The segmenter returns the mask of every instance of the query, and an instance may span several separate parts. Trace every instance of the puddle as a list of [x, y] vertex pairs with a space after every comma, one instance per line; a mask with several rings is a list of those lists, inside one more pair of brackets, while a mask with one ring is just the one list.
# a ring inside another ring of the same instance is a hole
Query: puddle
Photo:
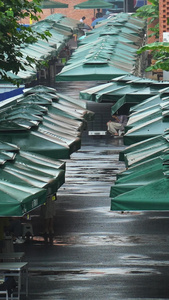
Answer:
[[93, 278], [105, 276], [115, 275], [135, 275], [133, 276], [139, 275], [137, 276], [144, 275], [154, 275], [161, 274], [160, 272], [152, 268], [137, 267], [133, 268], [123, 267], [116, 267], [112, 268], [99, 268], [91, 269], [89, 268], [81, 270], [34, 270], [30, 270], [30, 276], [50, 276], [47, 278], [51, 281], [60, 280], [74, 281], [85, 280], [89, 280]]
[[[65, 246], [82, 247], [105, 246], [109, 245], [116, 246], [128, 246], [149, 245], [157, 245], [157, 243], [162, 245], [168, 243], [166, 236], [164, 237], [156, 235], [139, 235], [135, 236], [131, 235], [132, 236], [118, 235], [114, 235], [111, 233], [89, 233], [91, 234], [86, 233], [88, 234], [79, 234], [70, 236], [58, 236], [53, 238], [53, 245], [56, 246]], [[41, 241], [39, 237], [35, 237], [32, 239], [36, 242]]]

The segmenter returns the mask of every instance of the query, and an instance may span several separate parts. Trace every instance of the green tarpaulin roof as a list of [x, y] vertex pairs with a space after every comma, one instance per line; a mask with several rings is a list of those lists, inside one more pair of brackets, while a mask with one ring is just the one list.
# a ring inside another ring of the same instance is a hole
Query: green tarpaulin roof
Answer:
[[[162, 93], [166, 93], [168, 89], [163, 89], [165, 85], [165, 87], [169, 85], [169, 82], [159, 82], [151, 80], [141, 79], [139, 77], [127, 76], [126, 80], [119, 80], [119, 77], [116, 77], [108, 83], [99, 85], [95, 87], [91, 88], [85, 90], [80, 92], [80, 98], [82, 99], [89, 100], [97, 102], [116, 102], [117, 100], [121, 101], [120, 98], [124, 96], [121, 106], [125, 103], [138, 103], [143, 102], [140, 106], [144, 104], [143, 100], [145, 100], [153, 95], [156, 95]], [[135, 106], [130, 108], [134, 110]], [[125, 79], [125, 75], [121, 77]], [[112, 108], [114, 112], [116, 110]]]
[[[111, 23], [109, 19], [106, 25], [101, 26], [95, 30], [90, 31], [89, 36], [81, 41], [82, 45], [74, 52], [71, 59], [67, 63], [60, 73], [56, 75], [56, 81], [75, 81], [106, 80], [110, 80], [115, 77], [120, 76], [134, 72], [135, 65], [137, 57], [136, 51], [142, 43], [143, 31], [141, 37], [140, 33], [140, 29], [142, 31], [143, 27], [139, 28], [139, 24], [137, 27], [138, 35], [132, 34], [133, 33], [122, 32], [122, 29], [114, 27], [113, 22]], [[126, 14], [117, 16], [113, 20], [118, 22], [118, 21], [122, 24], [121, 28], [125, 27], [125, 23], [129, 24], [128, 23], [130, 16]], [[133, 22], [133, 28], [134, 26], [134, 20]]]
[[112, 8], [113, 6], [114, 5], [103, 0], [87, 0], [89, 1], [82, 2], [74, 6], [75, 9], [93, 9], [102, 8], [100, 9], [108, 8]]
[[150, 211], [158, 210], [162, 211], [163, 210], [169, 210], [169, 180], [166, 178], [162, 178], [162, 179], [154, 181], [154, 182], [137, 188], [133, 190], [127, 192], [118, 196], [113, 198], [111, 202], [111, 210], [132, 210], [136, 211], [143, 210], [152, 210]]
[[[20, 83], [27, 83], [33, 80], [37, 79], [37, 67], [34, 63], [30, 66], [26, 66], [24, 62], [27, 56], [34, 58], [39, 62], [48, 60], [55, 59], [64, 47], [67, 42], [72, 38], [74, 32], [77, 32], [77, 29], [80, 22], [69, 18], [67, 22], [63, 20], [66, 20], [66, 16], [59, 14], [59, 18], [51, 17], [38, 22], [31, 25], [33, 31], [44, 33], [47, 29], [53, 36], [48, 37], [48, 41], [43, 40], [39, 39], [36, 43], [27, 45], [21, 45], [21, 51], [23, 56], [22, 59], [23, 64], [26, 70], [25, 71], [21, 70], [17, 73], [17, 75], [11, 72], [7, 72], [7, 76], [17, 80]], [[61, 3], [62, 7], [68, 7], [68, 4]], [[53, 1], [53, 2], [55, 6], [59, 3]], [[48, 5], [49, 1], [46, 1]]]
[[[23, 150], [26, 150], [45, 155], [55, 159], [62, 158], [69, 158], [70, 154], [78, 150], [81, 144], [80, 134], [84, 127], [84, 121], [93, 119], [94, 114], [86, 109], [86, 105], [85, 101], [79, 101], [77, 105], [74, 99], [68, 97], [61, 94], [57, 95], [56, 90], [48, 87], [37, 86], [26, 90], [24, 90], [24, 95], [18, 98], [16, 102], [16, 98], [12, 106], [6, 105], [4, 109], [2, 107], [2, 119], [0, 123], [1, 140], [10, 143], [15, 144]], [[2, 161], [5, 157], [1, 157]]]
[[[65, 180], [65, 163], [58, 161], [57, 159], [65, 159], [69, 158], [71, 154], [79, 149], [81, 145], [81, 136], [86, 120], [91, 120], [95, 114], [87, 110], [87, 102], [79, 100], [77, 105], [76, 100], [62, 94], [57, 94], [56, 90], [52, 88], [43, 86], [38, 86], [29, 89], [25, 89], [22, 96], [15, 97], [8, 101], [1, 103], [0, 122], [0, 183], [2, 182], [0, 189], [0, 193], [5, 200], [0, 202], [0, 216], [21, 216], [40, 205], [46, 201], [46, 194], [50, 189], [50, 194], [55, 194]], [[9, 189], [9, 201], [6, 200]]]
[[68, 4], [56, 1], [47, 0], [43, 0], [40, 5], [40, 8], [43, 9], [59, 8], [67, 8], [68, 6]]
[[168, 195], [169, 173], [168, 169], [169, 165], [168, 148], [169, 150], [169, 110], [168, 95], [162, 94], [167, 91], [166, 87], [159, 95], [150, 98], [144, 101], [133, 108], [127, 125], [127, 129], [130, 128], [124, 136], [124, 144], [130, 144], [130, 146], [120, 152], [119, 159], [124, 161], [127, 169], [118, 175], [114, 185], [112, 186], [110, 191], [111, 203], [111, 210], [168, 210], [169, 206]]
[[128, 169], [120, 174], [117, 179], [114, 186], [111, 187], [110, 195], [111, 199], [111, 209], [114, 210], [169, 210], [169, 201], [167, 201], [168, 195], [168, 185], [169, 181], [168, 172], [169, 163], [168, 150], [168, 137], [167, 135], [163, 137], [158, 137], [139, 143], [133, 145], [124, 150], [126, 152], [125, 156], [131, 160], [132, 164], [126, 162], [126, 165], [128, 165]]
[[162, 152], [168, 148], [168, 144], [166, 140], [166, 135], [165, 137], [161, 135], [156, 135], [155, 137], [144, 140], [138, 143], [133, 143], [135, 144], [131, 145], [124, 150], [120, 152], [119, 159], [125, 161], [127, 167], [138, 163], [139, 162], [144, 161], [150, 158], [155, 157], [162, 154]]
[[45, 202], [46, 200], [47, 190], [45, 189], [40, 189], [33, 187], [29, 187], [12, 183], [6, 181], [0, 180], [0, 215], [1, 217], [10, 216], [22, 216], [26, 213], [34, 209]]
[[[33, 209], [42, 204], [46, 201], [46, 192], [50, 190], [50, 194], [55, 194], [60, 187], [65, 181], [65, 163], [60, 161], [53, 160], [46, 157], [37, 155], [32, 153], [21, 151], [14, 145], [2, 142], [1, 141], [0, 157], [4, 152], [9, 155], [4, 158], [3, 164], [1, 164], [0, 173], [0, 194], [4, 194], [5, 203], [1, 198], [0, 203], [0, 216], [21, 216]], [[7, 201], [7, 195], [9, 195], [9, 201]], [[8, 157], [14, 155], [10, 160]]]
[[76, 65], [71, 68], [64, 68], [63, 72], [60, 72], [60, 73], [56, 78], [57, 81], [79, 81], [98, 80], [102, 80], [104, 76], [104, 80], [108, 80], [114, 76], [125, 74], [129, 73], [128, 72], [119, 68], [114, 67], [113, 64], [109, 63], [110, 62], [106, 62], [102, 64], [96, 64], [96, 65], [88, 63], [89, 64], [80, 65]]

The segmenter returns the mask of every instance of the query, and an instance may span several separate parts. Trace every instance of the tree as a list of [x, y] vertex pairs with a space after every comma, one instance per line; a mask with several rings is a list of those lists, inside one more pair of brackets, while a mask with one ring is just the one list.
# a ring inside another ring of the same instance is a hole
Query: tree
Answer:
[[[159, 0], [150, 0], [148, 1], [152, 4], [143, 5], [142, 7], [138, 8], [134, 16], [136, 16], [145, 20], [147, 20], [147, 24], [150, 25], [150, 24], [154, 26], [152, 27], [149, 26], [148, 30], [151, 31], [151, 34], [149, 34], [149, 37], [154, 36], [157, 40], [159, 37], [159, 20], [158, 22], [159, 16]], [[154, 23], [154, 21], [158, 21], [157, 22], [155, 25], [151, 23]]]
[[139, 54], [140, 54], [145, 51], [151, 51], [152, 56], [155, 61], [155, 63], [147, 68], [146, 67], [146, 71], [150, 71], [160, 69], [167, 71], [169, 71], [169, 43], [165, 42], [157, 42], [149, 44], [148, 44], [140, 48], [137, 52]]
[[1, 79], [9, 81], [16, 83], [16, 81], [11, 79], [7, 74], [8, 71], [11, 71], [15, 74], [17, 74], [19, 70], [26, 70], [26, 66], [30, 66], [37, 63], [37, 61], [29, 56], [23, 57], [21, 50], [21, 45], [26, 45], [34, 43], [39, 39], [46, 39], [51, 34], [47, 31], [43, 33], [34, 32], [31, 26], [25, 26], [19, 23], [23, 18], [29, 17], [33, 20], [38, 21], [40, 18], [40, 14], [42, 11], [40, 8], [40, 4], [42, 0], [34, 0], [30, 2], [27, 0], [8, 0], [2, 1], [0, 0], [0, 75]]
[[[155, 43], [148, 44], [140, 48], [137, 52], [139, 54], [143, 53], [145, 51], [151, 51], [152, 58], [154, 59], [154, 64], [145, 69], [147, 70], [145, 71], [150, 71], [160, 69], [164, 70], [169, 71], [169, 43], [163, 42], [153, 42]], [[154, 27], [149, 27], [149, 30], [151, 30], [152, 34], [148, 36], [155, 36], [157, 39], [159, 36], [159, 21], [158, 23], [159, 17], [159, 0], [150, 0], [148, 1], [152, 4], [150, 5], [146, 5], [139, 8], [136, 12], [135, 16], [145, 19], [148, 19], [148, 24], [150, 24], [156, 20], [158, 21]]]

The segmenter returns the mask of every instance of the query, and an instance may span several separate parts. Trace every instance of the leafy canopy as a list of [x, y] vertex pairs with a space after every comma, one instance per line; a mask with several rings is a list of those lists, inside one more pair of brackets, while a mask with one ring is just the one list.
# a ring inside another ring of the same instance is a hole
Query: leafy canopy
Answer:
[[11, 71], [15, 74], [17, 74], [19, 70], [25, 70], [25, 66], [31, 66], [32, 63], [37, 64], [36, 60], [28, 56], [25, 59], [21, 51], [21, 46], [30, 44], [35, 43], [39, 39], [46, 39], [51, 34], [47, 31], [43, 33], [34, 32], [31, 26], [25, 26], [20, 24], [20, 20], [30, 17], [32, 20], [37, 21], [40, 19], [40, 14], [43, 12], [40, 8], [40, 4], [42, 0], [34, 0], [30, 2], [26, 0], [8, 0], [2, 1], [0, 0], [0, 63], [0, 78], [15, 83], [17, 83], [11, 79], [7, 76], [6, 72]]
[[138, 8], [135, 14], [134, 15], [140, 18], [142, 18], [146, 20], [148, 25], [152, 24], [156, 19], [157, 23], [154, 27], [154, 24], [153, 23], [153, 27], [149, 27], [149, 29], [152, 33], [148, 36], [156, 36], [154, 37], [159, 38], [159, 21], [158, 23], [159, 15], [159, 0], [150, 0], [148, 1], [152, 4], [143, 5], [142, 7]]
[[153, 57], [155, 61], [155, 63], [147, 68], [146, 71], [150, 71], [160, 69], [167, 71], [169, 71], [169, 43], [165, 42], [157, 42], [149, 44], [148, 44], [139, 49], [137, 52], [139, 54], [147, 50], [151, 51]]
[[[140, 48], [137, 52], [139, 54], [143, 53], [145, 51], [151, 51], [152, 56], [155, 61], [153, 65], [149, 66], [146, 70], [146, 71], [150, 71], [160, 69], [164, 70], [169, 71], [169, 43], [163, 42], [153, 42], [155, 43], [148, 44]], [[140, 7], [136, 12], [135, 16], [145, 19], [149, 21], [146, 23], [150, 24], [154, 21], [157, 20], [156, 26], [150, 27], [149, 26], [149, 30], [153, 33], [148, 36], [154, 36], [159, 39], [159, 0], [150, 0], [148, 1], [152, 4]]]

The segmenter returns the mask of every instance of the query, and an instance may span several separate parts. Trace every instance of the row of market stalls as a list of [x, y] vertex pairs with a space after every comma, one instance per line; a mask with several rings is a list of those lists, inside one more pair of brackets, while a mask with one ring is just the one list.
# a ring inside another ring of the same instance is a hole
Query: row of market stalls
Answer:
[[111, 187], [110, 198], [111, 196], [111, 210], [169, 210], [169, 197], [168, 193], [169, 181], [169, 174], [168, 170], [169, 160], [169, 138], [168, 109], [169, 101], [168, 88], [164, 89], [160, 90], [158, 95], [151, 97], [139, 104], [131, 108], [129, 120], [126, 129], [124, 140], [128, 146], [125, 150], [120, 153], [119, 159], [125, 162], [126, 170], [118, 176], [114, 186]]
[[145, 26], [145, 22], [135, 18], [127, 14], [122, 13], [102, 21], [101, 23], [97, 25], [94, 29], [87, 32], [84, 38], [79, 39], [78, 46], [60, 73], [56, 75], [56, 81], [81, 81], [100, 80], [107, 81], [112, 79], [112, 78], [130, 73], [137, 74], [141, 71], [141, 60], [137, 53], [138, 48], [144, 43]]
[[70, 158], [71, 154], [79, 149], [81, 145], [81, 134], [85, 127], [87, 121], [93, 118], [93, 113], [86, 109], [86, 101], [79, 101], [78, 106], [75, 102], [75, 100], [58, 93], [52, 88], [41, 86], [37, 86], [33, 88], [25, 89], [22, 95], [11, 98], [1, 102], [0, 117], [0, 212], [0, 216], [21, 216], [25, 214], [46, 202], [47, 195], [55, 195], [60, 186], [65, 182], [65, 164], [64, 160]]
[[56, 77], [56, 81], [106, 81], [106, 83], [80, 91], [80, 99], [101, 103], [112, 103], [112, 107], [111, 114], [125, 114], [129, 115], [127, 126], [125, 128], [124, 143], [127, 147], [124, 151], [120, 152], [119, 160], [124, 161], [126, 167], [122, 173], [118, 174], [114, 185], [110, 188], [111, 210], [169, 210], [169, 197], [168, 193], [169, 187], [169, 173], [168, 169], [169, 161], [169, 127], [168, 123], [169, 107], [169, 82], [161, 82], [154, 80], [139, 77], [142, 63], [137, 55], [137, 50], [144, 42], [144, 37], [145, 23], [131, 16], [124, 14], [119, 14], [111, 19], [105, 20], [93, 30], [87, 33], [85, 38], [80, 40], [78, 49], [74, 52], [71, 58], [63, 69]]
[[[29, 56], [36, 59], [39, 63], [43, 61], [49, 62], [48, 68], [42, 67], [38, 68], [34, 63], [30, 66], [26, 66], [26, 71], [20, 70], [17, 75], [11, 72], [7, 72], [7, 75], [12, 78], [17, 80], [19, 84], [24, 84], [29, 83], [35, 80], [38, 80], [41, 75], [41, 71], [49, 71], [51, 76], [55, 77], [57, 65], [63, 65], [70, 56], [71, 52], [70, 41], [74, 39], [74, 35], [81, 35], [83, 34], [80, 28], [81, 26], [81, 22], [67, 17], [61, 14], [52, 14], [43, 20], [36, 23], [30, 25], [35, 32], [42, 33], [49, 31], [52, 36], [48, 37], [48, 41], [40, 39], [35, 43], [27, 45], [21, 45], [21, 52], [23, 55], [23, 63], [27, 56]], [[46, 79], [46, 74], [43, 73]]]
[[93, 113], [86, 109], [86, 101], [80, 101], [77, 105], [73, 99], [57, 93], [55, 89], [39, 85], [29, 89], [24, 88], [33, 82], [39, 82], [41, 71], [45, 72], [49, 71], [54, 76], [57, 71], [57, 66], [62, 67], [71, 54], [71, 48], [70, 43], [74, 39], [74, 35], [83, 34], [80, 30], [81, 23], [79, 21], [72, 19], [60, 14], [53, 14], [44, 20], [31, 25], [34, 31], [39, 32], [45, 32], [47, 29], [52, 35], [47, 41], [39, 39], [36, 43], [28, 45], [21, 45], [21, 49], [23, 56], [23, 62], [27, 55], [35, 59], [39, 62], [44, 61], [49, 61], [48, 69], [37, 69], [36, 64], [29, 67], [26, 66], [26, 71], [19, 71], [17, 75], [9, 71], [7, 75], [12, 78], [16, 79], [20, 86], [19, 88], [11, 84], [0, 81], [0, 200], [0, 217], [21, 216], [27, 213], [45, 203], [48, 195], [55, 196], [58, 190], [65, 182], [65, 160], [69, 158], [71, 154], [79, 149], [81, 145], [81, 135], [85, 127], [88, 120], [93, 117]]
[[[69, 158], [72, 153], [81, 148], [81, 134], [87, 122], [93, 118], [93, 113], [87, 109], [87, 102], [90, 100], [98, 102], [107, 101], [112, 103], [112, 115], [125, 107], [126, 111], [130, 113], [131, 106], [136, 110], [136, 104], [144, 103], [145, 99], [156, 99], [159, 110], [157, 119], [161, 118], [158, 127], [160, 133], [157, 137], [149, 134], [150, 127], [147, 128], [144, 140], [152, 139], [156, 143], [155, 148], [164, 149], [164, 145], [168, 145], [166, 135], [164, 139], [162, 130], [167, 129], [163, 123], [167, 120], [167, 101], [161, 102], [165, 105], [159, 104], [157, 97], [161, 101], [161, 95], [167, 98], [168, 83], [158, 82], [140, 78], [133, 75], [139, 73], [141, 69], [141, 60], [137, 53], [137, 49], [144, 43], [145, 23], [127, 14], [123, 13], [104, 21], [93, 30], [88, 32], [84, 38], [79, 40], [79, 48], [75, 50], [63, 69], [56, 77], [57, 84], [61, 81], [110, 81], [102, 85], [81, 92], [79, 101], [59, 93], [54, 89], [42, 86], [27, 89], [23, 89], [23, 94], [14, 97], [1, 102], [0, 117], [0, 150], [1, 174], [0, 179], [2, 183], [0, 189], [2, 195], [0, 204], [1, 212], [0, 216], [21, 216], [45, 202], [47, 194], [55, 194], [60, 186], [65, 182], [65, 159]], [[72, 36], [74, 32], [70, 24], [66, 26], [69, 20], [59, 15], [50, 15], [49, 20], [45, 20], [34, 25], [37, 30], [50, 30], [53, 34], [48, 43], [47, 52], [43, 49], [41, 41], [35, 45], [31, 45], [29, 49], [33, 55], [38, 54], [40, 59], [44, 59], [51, 55], [57, 55], [62, 43], [58, 32], [64, 32], [63, 36]], [[135, 121], [141, 122], [141, 112], [138, 118], [133, 117], [127, 125], [124, 141], [128, 145], [136, 142], [135, 137], [142, 143], [142, 136], [139, 132], [141, 125], [134, 126]], [[116, 196], [123, 196], [113, 194], [113, 188], [118, 185], [118, 181], [111, 189], [112, 209], [124, 210], [124, 206], [114, 205]], [[22, 72], [17, 75], [21, 83], [33, 78], [28, 69], [24, 74]], [[125, 151], [119, 158], [127, 161], [126, 156]], [[142, 127], [147, 126], [148, 119]], [[147, 111], [146, 118], [151, 114]], [[57, 35], [55, 28], [57, 26]], [[65, 30], [67, 26], [69, 30]], [[35, 47], [33, 51], [31, 47]], [[140, 151], [136, 150], [136, 154]]]
[[125, 211], [149, 210], [169, 210], [168, 194], [169, 180], [168, 181], [169, 174], [168, 170], [169, 160], [169, 105], [169, 82], [162, 82], [149, 79], [136, 77], [132, 75], [126, 75], [112, 79], [110, 83], [99, 85], [95, 88], [91, 88], [80, 92], [81, 99], [86, 99], [97, 102], [108, 102], [112, 103], [112, 115], [117, 113], [121, 110], [128, 112], [129, 118], [125, 128], [124, 143], [127, 147], [119, 154], [119, 160], [124, 162], [125, 166], [124, 171], [117, 175], [116, 183], [110, 188], [111, 210]]

